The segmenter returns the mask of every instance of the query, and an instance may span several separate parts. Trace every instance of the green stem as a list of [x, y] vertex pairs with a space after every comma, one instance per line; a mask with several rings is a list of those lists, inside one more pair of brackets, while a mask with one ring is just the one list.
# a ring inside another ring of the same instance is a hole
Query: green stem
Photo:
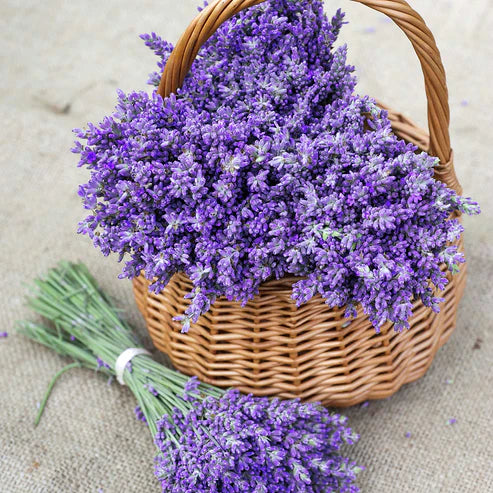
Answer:
[[78, 367], [83, 367], [79, 362], [75, 362], [66, 366], [57, 372], [52, 379], [49, 384], [42, 402], [40, 405], [39, 410], [34, 422], [35, 428], [39, 423], [45, 408], [47, 402], [50, 396], [54, 386], [57, 380], [66, 372], [73, 368]]
[[[70, 358], [80, 362], [69, 365], [58, 372], [51, 382], [37, 416], [35, 424], [39, 422], [48, 399], [57, 379], [66, 371], [76, 366], [86, 367], [107, 374], [115, 375], [114, 363], [123, 350], [129, 347], [140, 347], [141, 345], [131, 327], [124, 322], [110, 300], [99, 287], [85, 266], [79, 264], [61, 263], [58, 268], [50, 270], [44, 278], [35, 281], [36, 288], [29, 298], [29, 304], [36, 312], [50, 320], [56, 328], [51, 328], [31, 323], [20, 323], [19, 331], [34, 340]], [[174, 408], [178, 408], [185, 415], [193, 408], [193, 404], [180, 399], [189, 377], [161, 365], [149, 357], [140, 356], [133, 361], [133, 371], [125, 374], [125, 382], [136, 398], [145, 416], [153, 437], [157, 432], [157, 423], [165, 414], [172, 421]], [[220, 399], [225, 391], [206, 384], [199, 384], [197, 398], [202, 399], [209, 395]], [[180, 432], [178, 427], [174, 433], [166, 429], [162, 431], [177, 445]], [[152, 384], [157, 392], [157, 397], [147, 390], [146, 384]], [[98, 357], [106, 362], [111, 368], [100, 367]]]

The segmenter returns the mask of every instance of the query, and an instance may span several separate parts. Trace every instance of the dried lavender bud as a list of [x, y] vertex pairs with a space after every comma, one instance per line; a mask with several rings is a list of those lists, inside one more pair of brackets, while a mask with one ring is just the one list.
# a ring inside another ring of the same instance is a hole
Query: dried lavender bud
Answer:
[[158, 392], [156, 390], [153, 386], [153, 385], [149, 383], [145, 383], [147, 384], [144, 384], [144, 388], [153, 395], [156, 396], [158, 396]]
[[136, 406], [134, 410], [135, 415], [138, 420], [143, 422], [146, 424], [147, 424], [147, 420], [140, 406]]
[[[344, 443], [352, 444], [359, 438], [346, 425], [346, 418], [337, 414], [331, 414], [322, 406], [315, 404], [305, 404], [296, 400], [284, 401], [243, 395], [233, 389], [219, 399], [210, 397], [200, 402], [186, 415], [176, 410], [171, 424], [169, 417], [164, 417], [159, 423], [155, 442], [163, 454], [157, 457], [156, 474], [161, 483], [163, 492], [180, 493], [184, 491], [238, 493], [249, 492], [286, 493], [302, 491], [308, 493], [332, 491], [353, 493], [359, 491], [354, 483], [357, 473], [362, 469], [340, 455], [340, 448]], [[166, 432], [170, 427], [179, 429], [182, 433], [178, 444], [167, 437]]]
[[102, 368], [111, 369], [110, 365], [101, 359], [102, 358], [97, 357], [97, 367], [98, 369]]
[[[347, 306], [346, 316], [353, 317], [360, 303], [377, 329], [389, 319], [398, 331], [408, 326], [413, 302], [418, 299], [437, 312], [442, 299], [435, 294], [448, 283], [439, 266], [444, 262], [453, 273], [465, 259], [451, 243], [459, 238], [463, 229], [457, 219], [448, 220], [452, 212], [479, 213], [478, 204], [460, 196], [432, 177], [437, 160], [394, 136], [387, 113], [379, 109], [372, 98], [356, 95], [353, 68], [346, 63], [346, 47], [333, 47], [344, 21], [340, 10], [330, 22], [324, 15], [322, 0], [273, 0], [244, 11], [224, 24], [204, 46], [179, 92], [165, 99], [142, 92], [119, 93], [115, 114], [76, 133], [80, 140], [73, 149], [80, 154], [80, 164], [91, 171], [90, 181], [79, 188], [85, 207], [91, 211], [78, 230], [89, 235], [105, 255], [115, 251], [125, 263], [122, 276], [131, 278], [144, 271], [156, 292], [162, 290], [176, 272], [185, 272], [193, 282], [189, 307], [180, 317], [185, 332], [221, 296], [247, 303], [267, 279], [293, 275], [301, 277], [293, 286], [293, 299], [300, 305], [319, 293], [329, 306]], [[153, 33], [142, 38], [158, 54], [161, 71], [173, 48]], [[152, 74], [150, 83], [157, 84], [160, 75]]]

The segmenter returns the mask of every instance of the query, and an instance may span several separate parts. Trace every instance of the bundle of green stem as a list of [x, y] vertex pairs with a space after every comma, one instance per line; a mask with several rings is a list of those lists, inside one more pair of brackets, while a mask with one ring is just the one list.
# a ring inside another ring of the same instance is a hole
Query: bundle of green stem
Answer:
[[[29, 306], [40, 315], [53, 322], [53, 327], [22, 321], [19, 326], [19, 332], [67, 357], [74, 359], [76, 363], [69, 365], [66, 369], [76, 366], [83, 366], [115, 377], [115, 361], [125, 349], [143, 346], [132, 328], [119, 317], [118, 311], [106, 294], [99, 289], [95, 280], [85, 265], [62, 262], [59, 267], [49, 271], [45, 277], [34, 281], [35, 286], [34, 295], [27, 298]], [[175, 395], [182, 395], [190, 386], [190, 378], [153, 360], [150, 356], [141, 355], [128, 364], [123, 379], [135, 396], [153, 434], [157, 433], [156, 422], [166, 414], [172, 415], [176, 407], [186, 413], [193, 407], [191, 402], [176, 399]], [[224, 391], [210, 385], [200, 384], [197, 390], [207, 395], [221, 397]], [[175, 438], [175, 434], [169, 433], [170, 437]], [[40, 409], [40, 415], [43, 411], [44, 405]]]
[[[148, 423], [158, 449], [155, 471], [164, 492], [228, 492], [285, 493], [302, 491], [311, 492], [356, 492], [355, 475], [361, 469], [339, 453], [343, 443], [353, 444], [358, 438], [346, 425], [346, 417], [334, 414], [317, 404], [245, 396], [234, 390], [224, 390], [199, 382], [156, 362], [147, 354], [138, 354], [126, 365], [122, 375], [117, 375], [127, 385], [137, 399], [142, 419]], [[41, 279], [35, 281], [34, 292], [28, 299], [29, 306], [52, 323], [48, 326], [25, 321], [19, 324], [19, 332], [75, 361], [60, 371], [49, 386], [47, 397], [57, 377], [69, 368], [83, 366], [111, 376], [117, 374], [116, 362], [125, 350], [142, 347], [133, 330], [123, 321], [107, 296], [101, 291], [85, 265], [63, 262]], [[38, 419], [44, 409], [46, 398], [40, 408]]]

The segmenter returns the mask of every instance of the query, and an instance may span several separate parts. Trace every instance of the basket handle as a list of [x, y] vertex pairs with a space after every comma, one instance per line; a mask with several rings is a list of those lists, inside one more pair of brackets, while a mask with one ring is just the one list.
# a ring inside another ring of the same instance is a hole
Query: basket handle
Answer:
[[[460, 194], [462, 190], [455, 173], [450, 144], [449, 124], [450, 118], [446, 77], [440, 54], [433, 36], [423, 19], [405, 0], [352, 0], [368, 6], [387, 15], [402, 29], [411, 42], [420, 61], [424, 77], [428, 106], [428, 120], [430, 139], [428, 153], [439, 158], [440, 163], [435, 169], [435, 177], [443, 182]], [[263, 3], [266, 0], [215, 0], [197, 15], [177, 43], [166, 64], [157, 92], [164, 98], [175, 92], [183, 83], [201, 47], [216, 31], [220, 25], [244, 9]]]

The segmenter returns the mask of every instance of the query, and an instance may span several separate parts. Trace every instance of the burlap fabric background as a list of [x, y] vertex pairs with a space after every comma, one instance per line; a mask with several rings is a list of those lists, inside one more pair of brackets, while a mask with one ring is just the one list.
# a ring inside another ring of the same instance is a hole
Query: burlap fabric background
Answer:
[[[1, 0], [0, 5], [1, 66], [0, 197], [1, 278], [0, 289], [1, 331], [8, 330], [9, 338], [0, 340], [0, 493], [135, 492], [159, 491], [152, 472], [154, 449], [149, 432], [133, 418], [134, 400], [128, 391], [87, 371], [73, 371], [59, 380], [40, 426], [33, 430], [33, 418], [48, 381], [65, 362], [56, 355], [13, 334], [14, 321], [30, 315], [23, 306], [24, 284], [63, 258], [87, 262], [103, 286], [127, 308], [131, 322], [143, 330], [143, 323], [134, 305], [129, 282], [116, 280], [119, 267], [114, 259], [106, 259], [94, 250], [87, 238], [75, 235], [76, 223], [83, 215], [76, 189], [88, 175], [75, 167], [76, 159], [68, 151], [72, 141], [71, 129], [102, 117], [112, 111], [117, 86], [125, 90], [144, 87], [148, 72], [154, 69], [155, 58], [137, 37], [138, 33], [155, 31], [175, 41], [195, 12], [196, 0], [95, 1], [70, 2], [59, 0]], [[428, 374], [420, 381], [406, 386], [390, 399], [347, 410], [354, 428], [363, 435], [359, 444], [350, 451], [356, 460], [368, 468], [359, 478], [363, 492], [377, 493], [410, 492], [493, 492], [493, 437], [491, 423], [493, 399], [492, 356], [493, 249], [492, 210], [492, 90], [493, 14], [490, 0], [411, 0], [435, 33], [448, 73], [452, 118], [451, 129], [458, 173], [466, 192], [482, 202], [483, 217], [465, 219], [469, 275], [467, 290], [460, 308], [458, 327], [448, 344], [439, 352]], [[348, 13], [349, 25], [345, 27], [343, 38], [349, 45], [350, 60], [357, 65], [361, 92], [372, 94], [424, 124], [425, 118], [424, 88], [416, 57], [402, 33], [382, 16], [349, 1], [331, 0], [326, 3], [329, 14], [341, 5]], [[458, 419], [456, 425], [446, 425], [450, 418]]]

